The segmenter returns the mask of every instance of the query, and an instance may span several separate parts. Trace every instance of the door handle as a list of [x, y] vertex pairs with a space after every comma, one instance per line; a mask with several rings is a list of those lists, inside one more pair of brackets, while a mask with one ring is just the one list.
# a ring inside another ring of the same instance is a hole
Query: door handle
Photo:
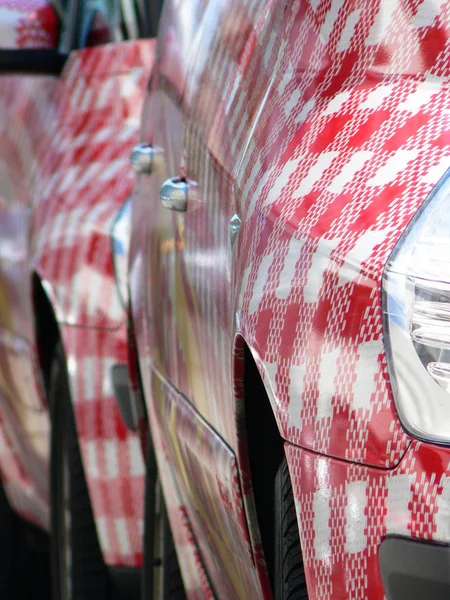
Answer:
[[160, 148], [147, 143], [138, 143], [133, 149], [130, 155], [130, 162], [134, 170], [139, 173], [146, 174], [151, 174], [156, 165], [157, 158], [163, 154], [163, 150]]
[[175, 211], [182, 212], [186, 211], [188, 191], [188, 185], [184, 179], [180, 177], [176, 177], [165, 180], [160, 189], [160, 200], [164, 207]]

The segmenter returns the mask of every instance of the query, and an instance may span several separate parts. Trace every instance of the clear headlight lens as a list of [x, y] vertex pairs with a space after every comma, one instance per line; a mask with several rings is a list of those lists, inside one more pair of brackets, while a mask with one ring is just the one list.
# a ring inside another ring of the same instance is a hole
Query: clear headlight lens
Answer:
[[407, 430], [416, 437], [440, 443], [450, 443], [450, 170], [444, 176], [428, 198], [399, 241], [386, 266], [383, 278], [383, 302], [386, 348], [393, 392], [401, 421]]
[[114, 221], [111, 234], [113, 259], [114, 265], [115, 277], [120, 299], [124, 307], [127, 307], [128, 297], [127, 277], [128, 275], [128, 257], [130, 238], [131, 214], [131, 198], [129, 198], [121, 208]]

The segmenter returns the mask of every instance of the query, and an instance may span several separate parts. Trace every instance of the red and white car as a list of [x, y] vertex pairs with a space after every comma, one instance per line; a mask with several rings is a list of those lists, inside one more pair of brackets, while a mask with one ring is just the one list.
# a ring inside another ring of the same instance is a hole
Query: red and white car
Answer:
[[[30, 576], [32, 565], [20, 560], [22, 550], [12, 553], [16, 544], [9, 507], [25, 521], [51, 534], [51, 555], [53, 570], [53, 599], [110, 598], [114, 589], [124, 598], [139, 598], [144, 486], [144, 462], [139, 433], [142, 416], [134, 411], [127, 378], [127, 259], [133, 179], [127, 157], [137, 138], [144, 93], [154, 59], [154, 40], [149, 39], [152, 22], [130, 3], [84, 3], [77, 0], [51, 5], [44, 0], [0, 0], [0, 474], [6, 498], [1, 495], [1, 545], [0, 594], [2, 598], [50, 597]], [[10, 588], [13, 570], [19, 570], [19, 588]]]
[[[133, 198], [130, 262], [132, 372], [139, 366], [164, 498], [187, 594], [190, 599], [362, 600], [448, 598], [450, 594], [450, 273], [449, 269], [450, 159], [450, 3], [437, 0], [165, 0], [157, 44], [157, 56], [145, 102], [140, 143], [132, 153], [132, 163], [139, 173]], [[148, 485], [145, 578], [155, 584], [153, 531], [161, 525], [154, 515], [154, 486]], [[178, 593], [167, 586], [159, 597], [172, 600]], [[151, 451], [147, 480], [156, 481]], [[162, 562], [173, 578], [177, 570]]]

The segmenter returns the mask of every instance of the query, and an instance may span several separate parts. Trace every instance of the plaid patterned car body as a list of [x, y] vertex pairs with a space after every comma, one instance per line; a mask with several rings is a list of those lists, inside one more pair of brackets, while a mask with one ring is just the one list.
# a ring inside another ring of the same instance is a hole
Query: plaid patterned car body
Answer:
[[42, 316], [33, 312], [33, 273], [40, 279], [56, 316], [65, 350], [77, 428], [85, 472], [101, 546], [106, 563], [117, 566], [140, 566], [142, 558], [142, 531], [144, 480], [144, 464], [139, 435], [125, 428], [112, 390], [111, 365], [127, 363], [127, 315], [119, 296], [114, 273], [111, 235], [114, 219], [132, 191], [133, 178], [128, 165], [128, 156], [137, 135], [144, 92], [154, 57], [154, 42], [150, 40], [107, 45], [72, 53], [60, 77], [0, 76], [0, 85], [0, 282], [0, 407], [1, 423], [0, 468], [7, 495], [15, 510], [47, 530], [49, 526], [49, 478], [50, 456], [49, 416], [40, 370], [33, 323]]
[[415, 441], [411, 445], [399, 465], [392, 470], [383, 470], [333, 459], [287, 444], [286, 451], [289, 462], [298, 514], [302, 516], [299, 522], [302, 550], [306, 561], [309, 596], [314, 599], [335, 599], [385, 598], [378, 562], [378, 547], [387, 535], [403, 536], [414, 539], [450, 543], [449, 514], [450, 464], [448, 450]]
[[[149, 178], [140, 177], [135, 193], [130, 276], [136, 339], [152, 428], [161, 435], [171, 469], [217, 598], [270, 598], [254, 513], [243, 417], [245, 401], [242, 384], [244, 343], [249, 348], [261, 374], [285, 447], [295, 492], [310, 598], [384, 598], [376, 553], [381, 540], [389, 533], [450, 543], [450, 531], [445, 524], [450, 508], [446, 485], [450, 455], [448, 450], [413, 441], [399, 423], [388, 376], [382, 326], [381, 277], [386, 261], [405, 228], [450, 165], [449, 95], [450, 5], [439, 0], [298, 0], [293, 3], [267, 0], [183, 2], [167, 0], [160, 31], [154, 80], [147, 102], [141, 138], [164, 148], [164, 161]], [[216, 482], [225, 446], [236, 457], [238, 469], [231, 512], [221, 508], [215, 512], [222, 548], [209, 530], [211, 509], [226, 504], [226, 481]], [[159, 186], [165, 178], [181, 175], [189, 182], [187, 213], [169, 213], [159, 203]], [[250, 542], [252, 557], [240, 579], [245, 590], [234, 584], [235, 556]], [[230, 243], [230, 221], [236, 213], [243, 222], [234, 245]], [[245, 513], [248, 531], [235, 528], [237, 508]], [[179, 552], [185, 580], [195, 579]], [[353, 524], [347, 515], [353, 505], [362, 517]], [[161, 380], [166, 392], [155, 392], [155, 380]], [[187, 455], [197, 453], [195, 465]]]

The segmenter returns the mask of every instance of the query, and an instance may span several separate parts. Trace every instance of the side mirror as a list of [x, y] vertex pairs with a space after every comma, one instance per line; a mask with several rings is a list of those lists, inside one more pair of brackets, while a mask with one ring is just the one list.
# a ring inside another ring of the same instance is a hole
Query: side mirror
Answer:
[[46, 0], [0, 0], [0, 73], [22, 72], [31, 73], [57, 74], [61, 71], [65, 57], [58, 53], [59, 21], [54, 7]]

